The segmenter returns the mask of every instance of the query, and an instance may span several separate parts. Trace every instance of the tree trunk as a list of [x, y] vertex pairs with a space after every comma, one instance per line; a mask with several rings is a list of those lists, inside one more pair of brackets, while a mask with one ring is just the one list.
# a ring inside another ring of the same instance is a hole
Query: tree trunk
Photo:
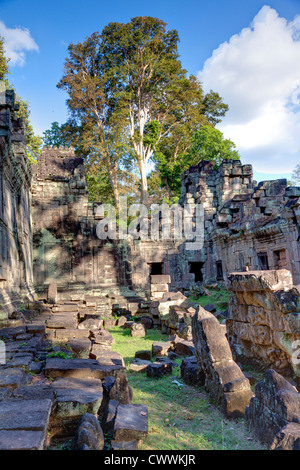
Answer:
[[144, 161], [140, 161], [139, 163], [139, 167], [141, 178], [141, 203], [147, 205], [148, 203], [148, 187], [147, 174], [146, 169], [147, 165]]

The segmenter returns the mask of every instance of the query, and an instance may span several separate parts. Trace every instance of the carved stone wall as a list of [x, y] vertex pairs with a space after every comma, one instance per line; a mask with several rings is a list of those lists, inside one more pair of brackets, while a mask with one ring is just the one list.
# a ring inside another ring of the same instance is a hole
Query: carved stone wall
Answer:
[[26, 150], [25, 124], [22, 119], [16, 117], [15, 112], [14, 91], [8, 90], [1, 93], [0, 112], [0, 306], [0, 320], [2, 325], [10, 318], [23, 295], [32, 298], [33, 292], [32, 257], [32, 240], [30, 188], [32, 173], [31, 166], [28, 160]]
[[231, 347], [236, 357], [242, 362], [253, 361], [259, 364], [275, 369], [279, 373], [290, 375], [294, 375], [300, 379], [299, 349], [300, 341], [300, 287], [293, 286], [292, 277], [290, 271], [283, 269], [268, 271], [256, 271], [244, 273], [232, 273], [229, 279], [229, 288], [233, 293], [229, 306], [230, 319], [226, 320], [227, 333]]
[[112, 291], [117, 292], [120, 287], [130, 285], [130, 279], [126, 279], [126, 255], [121, 244], [102, 241], [97, 237], [96, 228], [98, 222], [97, 205], [89, 202], [88, 197], [83, 162], [82, 158], [76, 158], [73, 149], [58, 149], [44, 148], [34, 168], [34, 174], [32, 190], [34, 268], [35, 285], [38, 292], [44, 292], [49, 284], [56, 283], [61, 293], [76, 292], [79, 297], [91, 290], [93, 294]]

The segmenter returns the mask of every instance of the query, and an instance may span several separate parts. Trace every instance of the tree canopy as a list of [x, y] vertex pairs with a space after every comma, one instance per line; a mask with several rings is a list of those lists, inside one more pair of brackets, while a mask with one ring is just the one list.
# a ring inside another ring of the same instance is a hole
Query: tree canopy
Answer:
[[[69, 121], [58, 128], [54, 122], [45, 137], [55, 145], [55, 134], [59, 137], [57, 142], [69, 142], [85, 157], [89, 170], [95, 176], [89, 181], [99, 181], [96, 168], [105, 178], [105, 188], [110, 187], [115, 205], [118, 206], [119, 195], [128, 184], [128, 179], [134, 183], [134, 193], [139, 191], [141, 202], [148, 202], [149, 162], [156, 164], [151, 176], [151, 193], [160, 181], [161, 194], [165, 193], [164, 187], [168, 188], [168, 195], [176, 190], [172, 187], [189, 161], [197, 158], [193, 153], [197, 142], [200, 150], [201, 130], [204, 125], [212, 129], [224, 116], [228, 108], [218, 93], [211, 91], [205, 95], [198, 79], [187, 74], [179, 59], [178, 47], [179, 37], [176, 30], [167, 30], [166, 23], [157, 18], [147, 16], [133, 18], [127, 23], [109, 23], [101, 33], [96, 32], [78, 44], [70, 44], [64, 66], [63, 76], [57, 86], [68, 93], [67, 105], [70, 113]], [[199, 159], [205, 154], [216, 158], [217, 151], [209, 153], [207, 146], [205, 151], [201, 149]]]

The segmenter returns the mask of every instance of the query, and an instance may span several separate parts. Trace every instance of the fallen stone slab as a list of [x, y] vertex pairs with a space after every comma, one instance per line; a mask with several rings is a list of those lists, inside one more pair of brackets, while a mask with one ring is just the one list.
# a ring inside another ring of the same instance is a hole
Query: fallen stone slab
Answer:
[[172, 342], [171, 341], [165, 342], [160, 342], [156, 341], [152, 343], [152, 356], [156, 357], [157, 356], [167, 356], [169, 352], [170, 351], [174, 349], [174, 346]]
[[4, 400], [0, 402], [0, 431], [9, 430], [40, 431], [46, 432], [52, 407], [52, 402], [50, 399], [24, 400], [19, 399], [13, 400]]
[[88, 358], [91, 350], [91, 345], [92, 347], [91, 341], [87, 338], [84, 338], [80, 339], [70, 339], [68, 340], [68, 344], [70, 347], [75, 358]]
[[146, 438], [148, 434], [148, 408], [144, 405], [132, 404], [127, 405], [119, 405], [117, 410], [114, 427], [114, 441], [127, 441], [141, 440]]
[[44, 446], [45, 438], [45, 431], [35, 431], [13, 430], [0, 430], [0, 450], [13, 450], [17, 451], [22, 450], [43, 450]]
[[60, 305], [57, 305], [52, 308], [52, 313], [61, 313], [65, 314], [65, 313], [69, 312], [77, 314], [79, 310], [79, 308], [77, 304], [64, 304]]
[[33, 334], [45, 334], [46, 330], [45, 323], [38, 323], [32, 322], [31, 324], [27, 325], [26, 324], [26, 329], [28, 333]]
[[76, 378], [57, 378], [52, 385], [56, 393], [55, 406], [55, 418], [66, 419], [78, 417], [86, 413], [97, 414], [102, 402], [103, 392], [102, 383], [100, 379], [86, 378], [82, 379]]
[[91, 351], [90, 356], [93, 360], [94, 357], [91, 356], [95, 356], [96, 361], [97, 360], [99, 364], [108, 366], [117, 365], [115, 366], [120, 366], [125, 369], [125, 365], [124, 361], [122, 357], [119, 353], [101, 348], [101, 347], [94, 349], [95, 347], [94, 345], [92, 352]]
[[131, 337], [142, 337], [146, 336], [146, 330], [143, 324], [141, 323], [133, 323], [130, 328], [130, 333]]
[[159, 378], [163, 376], [168, 375], [172, 373], [172, 361], [168, 362], [157, 362], [151, 363], [147, 366], [146, 371], [147, 377], [155, 378]]
[[151, 282], [151, 284], [169, 284], [171, 283], [171, 279], [170, 275], [152, 275], [150, 276]]
[[115, 440], [111, 441], [111, 449], [114, 450], [138, 450], [139, 446], [139, 441], [134, 440], [132, 441], [113, 441]]
[[193, 338], [195, 349], [195, 355], [197, 359], [199, 370], [205, 374], [205, 381], [204, 385], [206, 390], [215, 400], [219, 401], [227, 418], [233, 418], [245, 415], [245, 410], [248, 405], [253, 395], [249, 381], [238, 366], [233, 359], [230, 347], [226, 337], [226, 333], [214, 315], [199, 306], [197, 311], [192, 320]]
[[102, 327], [103, 323], [103, 320], [100, 318], [87, 318], [78, 324], [78, 329], [92, 330], [96, 330]]
[[62, 328], [70, 328], [72, 329], [77, 328], [77, 320], [76, 315], [70, 312], [64, 312], [64, 313], [52, 315], [50, 319], [46, 320], [46, 324], [47, 328], [59, 329]]
[[279, 431], [276, 435], [270, 447], [270, 450], [300, 450], [300, 424], [298, 423], [290, 422]]
[[140, 350], [135, 352], [135, 358], [143, 359], [144, 360], [151, 361], [151, 351], [149, 350]]
[[33, 358], [33, 354], [27, 354], [29, 353], [22, 354], [18, 353], [14, 355], [12, 359], [7, 362], [7, 366], [10, 367], [15, 367], [26, 368], [26, 370], [31, 362], [32, 362]]
[[125, 326], [124, 325], [127, 321], [127, 317], [122, 315], [122, 316], [118, 318], [117, 322], [117, 326], [121, 327]]
[[32, 400], [49, 399], [53, 401], [55, 392], [52, 386], [53, 385], [34, 384], [15, 388], [11, 394], [11, 398], [16, 398], [26, 400]]
[[124, 366], [114, 363], [114, 359], [101, 361], [100, 359], [96, 360], [90, 359], [73, 359], [51, 358], [47, 358], [45, 366], [45, 376], [49, 378], [65, 377], [82, 378], [86, 378], [88, 377], [102, 379], [107, 376], [111, 375], [115, 375], [117, 371], [125, 369]]
[[3, 388], [8, 388], [13, 389], [22, 385], [25, 385], [26, 382], [30, 382], [32, 378], [22, 370], [17, 368], [9, 368], [5, 369], [1, 369], [0, 372], [0, 389]]
[[99, 345], [107, 345], [111, 346], [115, 342], [113, 336], [106, 330], [99, 330], [95, 336], [93, 334], [92, 339], [93, 343]]
[[111, 399], [110, 399], [107, 404], [102, 423], [103, 428], [106, 433], [109, 433], [113, 431], [117, 409], [119, 405], [119, 402], [115, 400]]
[[193, 385], [204, 385], [205, 379], [205, 375], [203, 371], [200, 371], [198, 365], [197, 360], [195, 356], [189, 356], [191, 357], [184, 358], [181, 363], [180, 370], [181, 368], [181, 376], [186, 384]]
[[125, 373], [121, 371], [118, 371], [115, 376], [113, 384], [109, 392], [109, 399], [118, 401], [121, 405], [126, 405], [131, 403], [133, 395], [132, 389], [128, 383], [127, 378]]
[[89, 338], [91, 334], [90, 330], [74, 328], [67, 328], [63, 329], [59, 329], [55, 331], [55, 338], [58, 339], [80, 339]]
[[249, 405], [246, 409], [246, 417], [250, 430], [261, 442], [269, 447], [273, 442], [276, 435], [287, 425], [292, 422], [300, 424], [300, 395], [292, 384], [291, 384], [282, 376], [272, 369], [268, 369], [265, 373], [264, 378], [255, 385], [255, 396], [251, 398]]
[[118, 320], [112, 318], [110, 319], [105, 319], [103, 320], [104, 324], [104, 327], [107, 329], [114, 327], [116, 325], [116, 321]]
[[193, 341], [191, 341], [180, 339], [175, 343], [175, 347], [174, 352], [179, 355], [182, 356], [194, 356], [195, 354], [195, 350]]

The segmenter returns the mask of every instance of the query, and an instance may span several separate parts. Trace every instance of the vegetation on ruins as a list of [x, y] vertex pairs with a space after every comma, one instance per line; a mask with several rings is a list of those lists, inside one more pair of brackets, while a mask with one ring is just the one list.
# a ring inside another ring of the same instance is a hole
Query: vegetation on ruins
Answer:
[[[35, 163], [37, 155], [39, 154], [42, 146], [42, 138], [35, 134], [32, 125], [30, 121], [30, 114], [29, 103], [21, 98], [15, 93], [15, 101], [17, 109], [16, 113], [17, 117], [23, 118], [25, 124], [26, 132], [27, 153], [30, 163]], [[3, 80], [5, 89], [15, 89], [9, 82], [7, 76], [9, 72], [9, 59], [5, 58], [4, 41], [0, 36], [0, 80]]]
[[[134, 200], [139, 194], [142, 202], [148, 202], [148, 183], [151, 195], [172, 199], [178, 195], [179, 174], [190, 166], [191, 159], [216, 158], [214, 151], [201, 149], [197, 158], [195, 151], [203, 142], [202, 126], [213, 129], [229, 109], [217, 92], [210, 91], [206, 96], [198, 79], [192, 75], [188, 76], [179, 59], [178, 46], [179, 37], [176, 30], [167, 31], [165, 22], [156, 18], [148, 17], [135, 17], [128, 23], [109, 23], [99, 35], [97, 31], [81, 43], [69, 45], [62, 78], [57, 86], [68, 93], [67, 103], [70, 114], [69, 120], [61, 126], [53, 122], [51, 129], [44, 133], [44, 141], [47, 146], [71, 144], [80, 155], [85, 157], [90, 193], [96, 197], [102, 195], [107, 198], [108, 188], [113, 201], [118, 208], [120, 194], [130, 195]], [[156, 167], [148, 176], [150, 160]], [[229, 158], [233, 158], [233, 144]]]
[[[180, 151], [173, 153], [173, 148], [169, 146], [165, 147], [163, 152], [159, 152], [155, 155], [156, 165], [159, 177], [158, 186], [167, 188], [168, 199], [175, 202], [179, 199], [181, 190], [181, 184], [180, 177], [182, 173], [192, 166], [197, 164], [202, 160], [214, 161], [217, 168], [224, 159], [230, 159], [239, 160], [239, 155], [234, 144], [231, 140], [223, 138], [223, 134], [210, 123], [203, 125], [191, 135], [190, 139], [186, 141], [185, 146]], [[214, 116], [213, 120], [217, 120]]]
[[9, 60], [5, 57], [4, 48], [4, 40], [0, 35], [0, 80], [4, 80], [9, 71], [8, 68], [8, 62]]
[[148, 378], [145, 372], [134, 372], [129, 370], [130, 363], [134, 358], [136, 350], [151, 350], [153, 341], [165, 341], [167, 337], [158, 330], [147, 330], [147, 336], [142, 338], [131, 337], [129, 330], [116, 326], [109, 330], [115, 340], [112, 349], [121, 354], [125, 361], [128, 381], [133, 391], [133, 403], [147, 405], [149, 412], [149, 431], [147, 439], [142, 443], [141, 450], [244, 450], [263, 449], [263, 446], [253, 439], [245, 425], [244, 419], [228, 420], [207, 395], [201, 386], [192, 386], [184, 383], [181, 377], [180, 366], [181, 359], [175, 360], [177, 367], [173, 367], [172, 375], [155, 378]]

